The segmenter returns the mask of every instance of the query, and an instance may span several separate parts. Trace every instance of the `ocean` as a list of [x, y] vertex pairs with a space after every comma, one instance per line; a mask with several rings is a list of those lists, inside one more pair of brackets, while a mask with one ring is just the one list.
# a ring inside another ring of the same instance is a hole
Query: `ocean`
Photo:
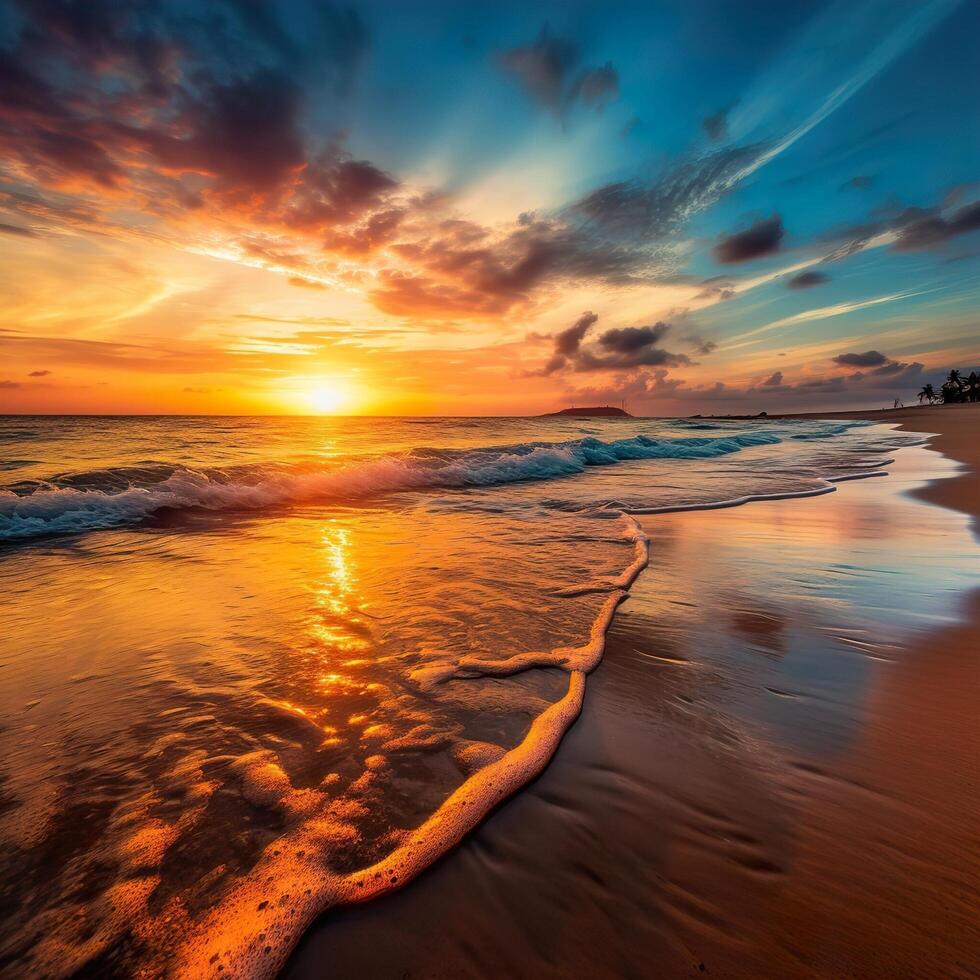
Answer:
[[21, 417], [0, 418], [0, 677], [0, 889], [6, 913], [0, 929], [0, 973], [63, 976], [86, 969], [100, 976], [164, 973], [273, 975], [305, 927], [324, 909], [397, 888], [447, 851], [492, 808], [543, 769], [587, 696], [586, 676], [601, 660], [606, 630], [648, 559], [649, 541], [633, 515], [733, 505], [754, 499], [827, 493], [841, 480], [880, 474], [895, 450], [920, 439], [879, 424], [803, 420], [224, 418]]

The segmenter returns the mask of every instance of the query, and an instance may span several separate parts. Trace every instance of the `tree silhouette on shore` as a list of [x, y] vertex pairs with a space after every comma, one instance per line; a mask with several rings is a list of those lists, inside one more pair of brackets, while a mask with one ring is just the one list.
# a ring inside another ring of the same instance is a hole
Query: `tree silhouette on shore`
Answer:
[[937, 396], [931, 384], [926, 384], [919, 393], [920, 404], [925, 398], [931, 403], [935, 400], [940, 400], [943, 404], [958, 403], [975, 403], [980, 401], [980, 376], [974, 369], [965, 379], [959, 370], [952, 368], [941, 388], [941, 392]]

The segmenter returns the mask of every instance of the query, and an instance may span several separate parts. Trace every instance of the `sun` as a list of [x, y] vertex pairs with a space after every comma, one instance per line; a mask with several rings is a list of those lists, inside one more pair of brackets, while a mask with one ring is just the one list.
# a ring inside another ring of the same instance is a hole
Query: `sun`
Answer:
[[340, 384], [321, 384], [308, 391], [307, 401], [316, 412], [324, 414], [335, 413], [349, 402], [349, 395]]

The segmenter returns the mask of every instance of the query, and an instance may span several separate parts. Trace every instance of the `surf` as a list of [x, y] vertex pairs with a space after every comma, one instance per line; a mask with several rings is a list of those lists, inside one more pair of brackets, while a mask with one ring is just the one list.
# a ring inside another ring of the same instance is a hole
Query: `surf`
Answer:
[[652, 438], [644, 435], [607, 441], [592, 437], [557, 443], [539, 442], [461, 450], [422, 449], [321, 469], [297, 464], [205, 469], [182, 466], [109, 469], [90, 474], [71, 474], [64, 485], [39, 485], [21, 493], [8, 489], [0, 492], [0, 540], [14, 541], [52, 534], [72, 534], [137, 524], [161, 511], [196, 509], [212, 511], [260, 510], [285, 504], [362, 500], [384, 494], [439, 489], [483, 488], [529, 481], [547, 481], [584, 473], [587, 468], [656, 459], [699, 460], [731, 455], [748, 448], [779, 444], [780, 436], [762, 431], [713, 437]]

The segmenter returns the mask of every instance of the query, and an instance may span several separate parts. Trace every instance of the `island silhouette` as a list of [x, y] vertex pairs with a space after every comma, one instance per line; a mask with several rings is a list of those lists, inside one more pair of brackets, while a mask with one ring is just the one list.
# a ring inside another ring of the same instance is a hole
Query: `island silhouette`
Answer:
[[630, 413], [621, 408], [612, 406], [590, 406], [588, 407], [570, 407], [551, 413], [546, 413], [544, 417], [633, 417]]

